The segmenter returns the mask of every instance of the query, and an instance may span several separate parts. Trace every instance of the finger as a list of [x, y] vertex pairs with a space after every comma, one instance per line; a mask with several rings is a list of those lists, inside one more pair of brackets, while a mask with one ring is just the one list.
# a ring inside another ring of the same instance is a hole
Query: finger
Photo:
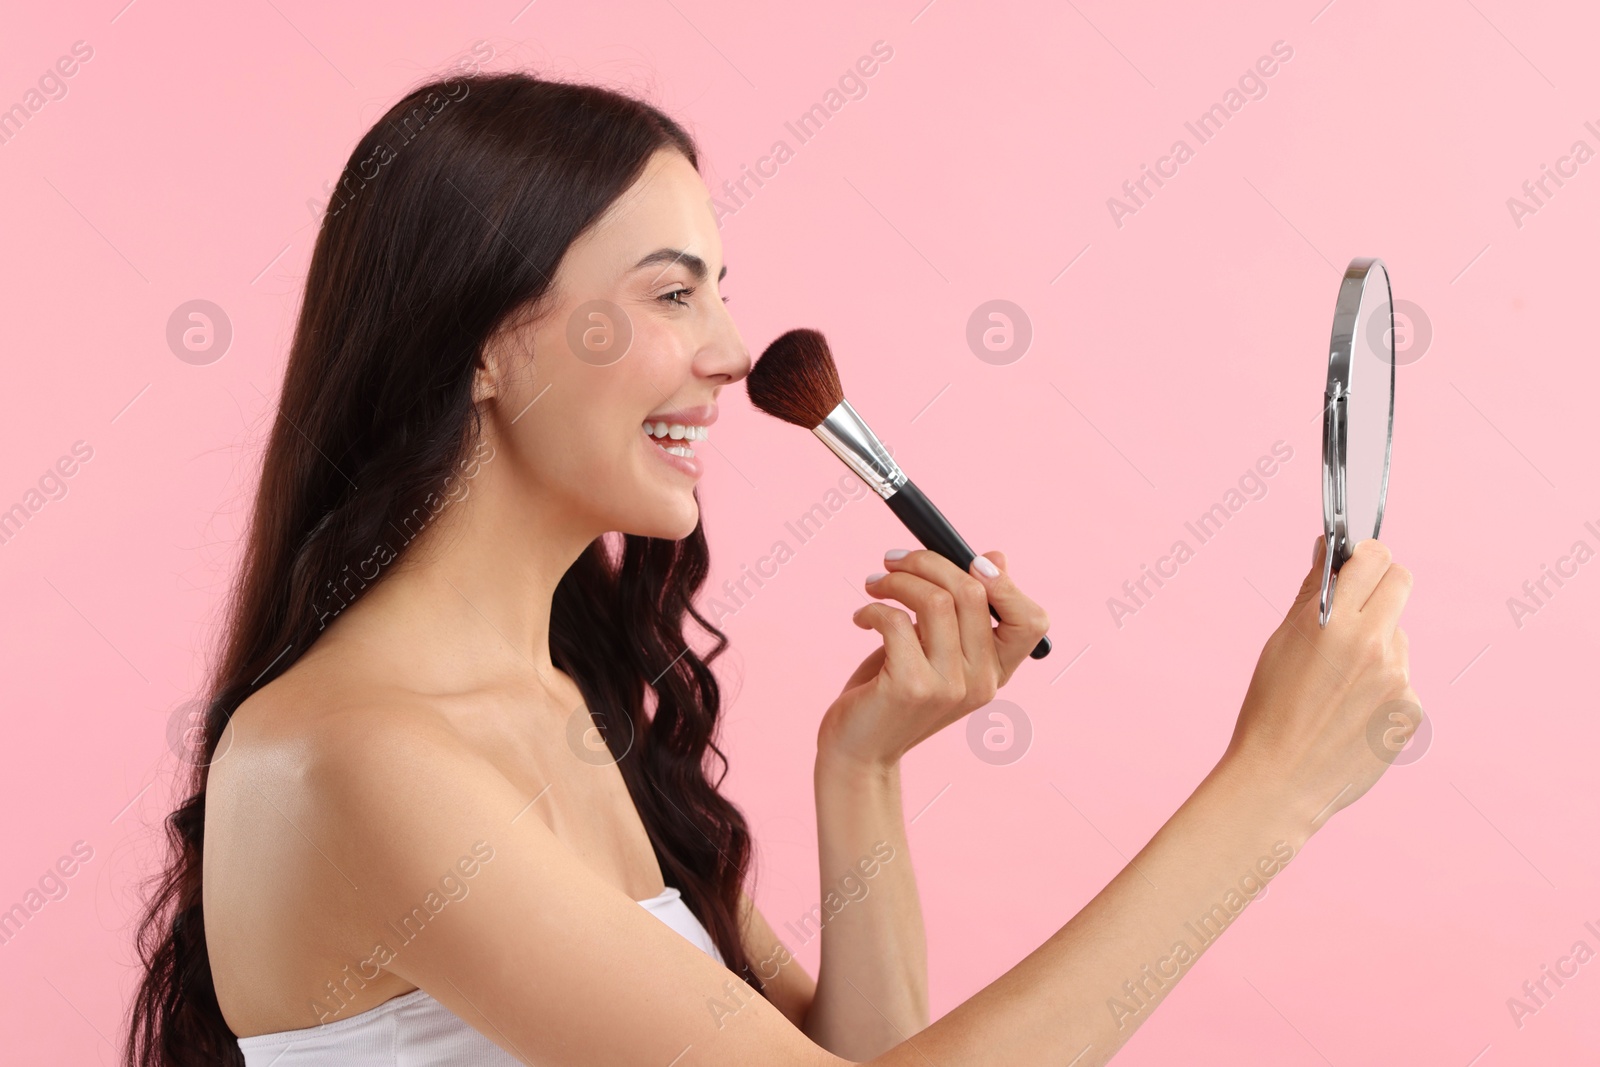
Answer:
[[1349, 559], [1339, 567], [1334, 598], [1334, 615], [1347, 619], [1355, 618], [1379, 584], [1391, 563], [1392, 558], [1389, 548], [1375, 538], [1366, 538], [1356, 545]]
[[884, 672], [893, 677], [912, 677], [920, 671], [931, 671], [909, 613], [882, 603], [874, 602], [857, 609], [851, 619], [860, 628], [876, 630], [882, 636], [885, 657]]
[[[964, 678], [965, 664], [956, 598], [950, 591], [911, 571], [891, 570], [875, 581], [866, 582], [866, 591], [874, 597], [891, 597], [913, 608], [916, 613], [916, 630], [921, 639], [921, 647], [929, 663], [946, 681], [957, 682]], [[903, 561], [886, 561], [886, 566], [894, 567]]]
[[1412, 573], [1406, 568], [1398, 564], [1390, 564], [1376, 587], [1363, 605], [1359, 615], [1365, 620], [1370, 619], [1379, 625], [1386, 639], [1391, 639], [1396, 630], [1400, 616], [1409, 597], [1413, 584]]
[[911, 573], [942, 588], [950, 595], [956, 609], [955, 628], [958, 638], [959, 668], [968, 679], [996, 676], [1001, 669], [990, 620], [988, 592], [983, 582], [972, 572], [963, 570], [938, 553], [924, 549], [911, 552], [897, 560], [886, 560], [886, 566], [896, 573]]
[[[989, 602], [994, 605], [1000, 620], [991, 630], [1001, 670], [1001, 680], [1008, 680], [1022, 661], [1028, 657], [1050, 627], [1048, 615], [1042, 607], [1022, 592], [1009, 575], [1003, 554], [994, 550], [974, 559], [972, 572], [985, 587]], [[992, 577], [984, 575], [977, 569], [977, 558], [989, 559], [999, 567], [1000, 573]], [[988, 628], [988, 620], [985, 616], [984, 625]]]
[[870, 681], [880, 673], [886, 658], [886, 648], [881, 644], [865, 658], [840, 689], [840, 695], [862, 684]]

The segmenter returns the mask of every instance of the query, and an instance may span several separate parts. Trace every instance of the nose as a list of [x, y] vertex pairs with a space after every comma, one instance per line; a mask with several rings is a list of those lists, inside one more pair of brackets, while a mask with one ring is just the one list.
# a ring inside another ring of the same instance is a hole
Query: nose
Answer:
[[753, 361], [740, 333], [725, 305], [722, 305], [722, 312], [713, 331], [697, 354], [695, 370], [698, 375], [715, 381], [720, 385], [733, 383], [747, 377], [753, 365]]

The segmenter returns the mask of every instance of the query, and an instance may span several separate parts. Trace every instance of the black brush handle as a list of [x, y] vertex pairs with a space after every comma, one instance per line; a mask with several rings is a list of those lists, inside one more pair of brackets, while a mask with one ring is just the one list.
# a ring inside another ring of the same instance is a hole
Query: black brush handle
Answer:
[[[968, 571], [976, 553], [957, 532], [953, 526], [913, 482], [907, 480], [886, 502], [908, 529], [924, 546], [954, 563], [964, 571]], [[1052, 645], [1050, 639], [1043, 636], [1029, 655], [1034, 659], [1041, 659], [1050, 652]], [[997, 621], [1003, 621], [991, 602], [988, 610]]]

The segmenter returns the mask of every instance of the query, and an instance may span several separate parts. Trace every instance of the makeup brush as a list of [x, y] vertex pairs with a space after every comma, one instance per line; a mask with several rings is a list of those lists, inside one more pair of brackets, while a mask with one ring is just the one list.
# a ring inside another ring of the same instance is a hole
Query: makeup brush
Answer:
[[[765, 350], [747, 375], [747, 391], [754, 406], [768, 414], [813, 432], [858, 476], [875, 490], [912, 533], [924, 545], [967, 571], [976, 553], [896, 463], [877, 436], [846, 399], [826, 338], [816, 330], [798, 327], [777, 338]], [[1044, 636], [1030, 653], [1031, 658], [1042, 659], [1052, 648], [1049, 638]], [[1000, 616], [991, 603], [990, 614], [999, 621]]]

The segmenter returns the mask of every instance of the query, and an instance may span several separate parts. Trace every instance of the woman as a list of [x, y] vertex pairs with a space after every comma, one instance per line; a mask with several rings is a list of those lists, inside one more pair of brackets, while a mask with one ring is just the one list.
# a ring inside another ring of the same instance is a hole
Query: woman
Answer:
[[[610, 91], [507, 74], [427, 84], [400, 101], [358, 144], [318, 237], [216, 678], [193, 793], [169, 821], [175, 855], [140, 931], [147, 969], [130, 1024], [129, 1064], [342, 1064], [736, 1065], [1104, 1063], [1197, 955], [1175, 951], [1185, 923], [1217, 906], [1230, 916], [1339, 808], [1362, 796], [1387, 766], [1364, 740], [1373, 709], [1410, 694], [1400, 616], [1411, 578], [1376, 541], [1363, 544], [1341, 573], [1337, 612], [1325, 630], [1313, 621], [1316, 566], [1262, 654], [1225, 756], [1130, 866], [1044, 945], [964, 1004], [929, 1026], [923, 932], [900, 808], [899, 759], [916, 744], [993, 698], [1049, 624], [991, 551], [965, 573], [931, 552], [890, 553], [854, 622], [883, 636], [821, 721], [815, 777], [823, 887], [870, 876], [873, 889], [827, 921], [816, 980], [791, 958], [743, 889], [751, 848], [744, 818], [716, 789], [718, 686], [707, 666], [727, 642], [691, 605], [709, 564], [696, 495], [696, 445], [751, 361], [721, 297], [722, 247], [689, 136], [660, 111]], [[716, 640], [703, 656], [684, 633], [685, 615]]]

